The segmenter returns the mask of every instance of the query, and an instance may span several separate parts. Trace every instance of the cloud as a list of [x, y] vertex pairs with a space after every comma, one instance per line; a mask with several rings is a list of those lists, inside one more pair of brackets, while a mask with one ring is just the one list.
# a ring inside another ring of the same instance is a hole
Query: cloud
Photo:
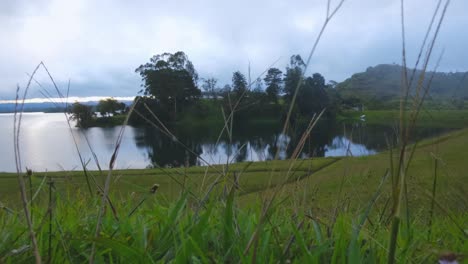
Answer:
[[[230, 82], [232, 72], [239, 70], [246, 73], [250, 62], [253, 77], [258, 75], [280, 57], [276, 67], [284, 68], [292, 54], [307, 56], [324, 20], [327, 1], [282, 1], [278, 0], [240, 1], [189, 0], [163, 1], [142, 0], [137, 2], [120, 0], [113, 1], [109, 0], [98, 1], [86, 0], [64, 1], [58, 0], [22, 1], [7, 0], [0, 2], [0, 37], [0, 99], [13, 99], [17, 83], [24, 87], [28, 78], [26, 72], [31, 73], [37, 63], [44, 61], [61, 87], [66, 87], [68, 80], [72, 81], [70, 94], [82, 96], [133, 96], [140, 90], [140, 79], [133, 69], [146, 62], [152, 55], [168, 52], [185, 51], [193, 62], [201, 77], [217, 77], [221, 86]], [[401, 62], [400, 0], [361, 1], [347, 1], [329, 24], [311, 62], [310, 71], [322, 73], [326, 78], [340, 81], [375, 64]], [[468, 18], [464, 13], [468, 6], [466, 1], [452, 1], [443, 24], [434, 53], [435, 58], [445, 48], [445, 52], [440, 68], [449, 71], [468, 71], [468, 56], [465, 51], [468, 41], [468, 36], [462, 33], [468, 26]], [[407, 1], [405, 6], [406, 32], [409, 63], [413, 63], [433, 11], [438, 1]], [[36, 78], [40, 83], [50, 85], [46, 75], [42, 73]], [[31, 90], [31, 94], [39, 94], [37, 86]]]

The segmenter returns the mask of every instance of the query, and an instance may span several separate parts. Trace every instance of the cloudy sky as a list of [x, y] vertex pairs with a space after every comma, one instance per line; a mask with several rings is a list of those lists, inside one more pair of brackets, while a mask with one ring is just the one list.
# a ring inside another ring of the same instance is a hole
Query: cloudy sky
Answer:
[[[130, 1], [124, 0], [0, 0], [0, 100], [14, 98], [17, 83], [23, 88], [31, 72], [40, 61], [44, 61], [61, 88], [65, 90], [67, 81], [71, 80], [70, 96], [133, 96], [139, 91], [140, 79], [133, 69], [148, 61], [152, 55], [168, 52], [184, 51], [189, 57], [201, 77], [216, 77], [221, 86], [229, 82], [233, 72], [239, 70], [246, 73], [250, 61], [253, 78], [279, 59], [275, 66], [283, 70], [292, 54], [307, 56], [325, 18], [326, 0], [241, 0], [233, 1], [199, 0], [175, 0], [171, 1], [153, 0]], [[320, 72], [329, 80], [342, 81], [356, 72], [364, 71], [367, 67], [383, 63], [401, 63], [400, 0], [347, 0], [327, 28], [312, 60], [309, 72]], [[435, 49], [434, 62], [443, 49], [446, 49], [439, 69], [446, 71], [468, 71], [468, 17], [466, 13], [468, 2], [464, 0], [451, 0]], [[410, 63], [414, 61], [437, 0], [408, 0], [406, 4], [407, 42]], [[42, 70], [36, 78], [45, 86], [49, 86]], [[33, 86], [31, 96], [38, 95], [39, 88]]]

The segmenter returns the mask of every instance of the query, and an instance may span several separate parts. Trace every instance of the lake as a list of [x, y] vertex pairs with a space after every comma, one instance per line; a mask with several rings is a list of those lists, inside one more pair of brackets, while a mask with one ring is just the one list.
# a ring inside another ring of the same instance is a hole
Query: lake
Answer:
[[[201, 127], [195, 125], [191, 127], [176, 127], [171, 129], [177, 140], [162, 133], [154, 128], [146, 128], [126, 127], [116, 164], [117, 169], [145, 168], [161, 166], [169, 167], [190, 165], [222, 164], [227, 162], [256, 161], [272, 159], [279, 148], [284, 150], [279, 153], [279, 158], [286, 159], [292, 154], [304, 128], [298, 127], [287, 135], [280, 134], [281, 125], [259, 125], [251, 124], [242, 126], [234, 124], [232, 139], [227, 138], [226, 132], [219, 136], [222, 127]], [[108, 128], [96, 127], [85, 129], [75, 128], [73, 121], [71, 130], [63, 113], [23, 113], [20, 138], [20, 150], [23, 170], [27, 167], [35, 171], [43, 171], [78, 170], [82, 169], [78, 153], [78, 149], [88, 169], [98, 169], [92, 154], [93, 150], [102, 169], [106, 169], [114, 149], [121, 126]], [[395, 129], [391, 126], [370, 126], [363, 123], [350, 124], [346, 125], [322, 121], [312, 132], [299, 157], [321, 157], [353, 155], [358, 156], [374, 154], [387, 148], [386, 137], [392, 140]], [[13, 134], [13, 114], [0, 114], [0, 123], [2, 127], [0, 131], [0, 172], [16, 172], [14, 155]], [[417, 131], [418, 138], [427, 137], [441, 132], [442, 130], [426, 129]]]

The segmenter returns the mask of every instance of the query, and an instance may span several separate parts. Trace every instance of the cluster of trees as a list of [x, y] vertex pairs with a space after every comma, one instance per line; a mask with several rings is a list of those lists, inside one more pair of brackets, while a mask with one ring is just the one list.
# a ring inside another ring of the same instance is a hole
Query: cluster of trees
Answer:
[[[212, 77], [199, 79], [197, 71], [192, 63], [184, 52], [179, 51], [173, 54], [167, 53], [153, 56], [148, 63], [139, 66], [135, 71], [140, 74], [143, 83], [135, 113], [131, 119], [132, 123], [138, 125], [145, 124], [148, 119], [152, 120], [153, 113], [161, 120], [168, 122], [178, 121], [184, 119], [215, 119], [222, 120], [224, 116], [228, 115], [235, 111], [234, 117], [238, 120], [261, 119], [281, 119], [286, 113], [294, 99], [293, 120], [310, 117], [326, 108], [329, 117], [336, 112], [337, 98], [333, 83], [326, 84], [323, 76], [318, 73], [304, 77], [304, 62], [299, 55], [291, 56], [290, 61], [284, 71], [277, 68], [270, 68], [264, 77], [252, 81], [239, 71], [233, 72], [231, 84], [226, 84], [222, 89], [218, 85], [218, 80]], [[97, 119], [94, 112], [99, 112], [103, 120], [126, 111], [126, 105], [111, 98], [105, 100], [101, 100], [95, 108], [75, 102], [70, 108], [71, 118], [76, 120], [78, 127], [88, 127], [94, 125]]]
[[[199, 80], [195, 67], [184, 52], [179, 51], [173, 54], [167, 53], [153, 56], [148, 63], [139, 66], [135, 71], [140, 74], [143, 81], [139, 105], [135, 108], [139, 114], [132, 118], [135, 123], [145, 122], [143, 112], [149, 117], [148, 108], [160, 118], [166, 121], [177, 121], [189, 116], [197, 114], [202, 117], [216, 114], [222, 117], [220, 109], [223, 108], [224, 114], [228, 114], [232, 111], [236, 111], [235, 118], [255, 118], [259, 119], [272, 118], [276, 119], [284, 114], [293, 100], [296, 89], [298, 89], [294, 111], [295, 116], [299, 118], [303, 116], [307, 117], [319, 112], [325, 108], [329, 109], [328, 113], [333, 114], [334, 107], [332, 106], [334, 94], [333, 88], [325, 83], [325, 78], [317, 72], [311, 76], [304, 77], [304, 62], [299, 55], [292, 56], [289, 63], [284, 72], [277, 68], [269, 68], [263, 79], [249, 80], [239, 71], [233, 72], [231, 84], [226, 84], [222, 89], [218, 85], [218, 80], [212, 77]], [[217, 107], [207, 107], [206, 104], [215, 105]], [[214, 108], [219, 113], [211, 113]]]
[[95, 113], [92, 109], [92, 106], [87, 105], [79, 103], [80, 102], [74, 102], [69, 109], [69, 113], [71, 114], [70, 119], [76, 121], [76, 125], [77, 127], [86, 128], [92, 126], [94, 122]]
[[[333, 81], [325, 82], [325, 78], [318, 72], [306, 77], [304, 70], [305, 64], [299, 55], [292, 55], [289, 63], [283, 71], [278, 68], [270, 68], [264, 77], [252, 81], [239, 71], [233, 73], [231, 83], [220, 87], [217, 79], [212, 77], [200, 79], [193, 64], [184, 52], [180, 51], [175, 53], [165, 53], [153, 56], [148, 63], [139, 66], [135, 71], [140, 74], [143, 83], [139, 103], [131, 120], [133, 124], [143, 124], [155, 114], [163, 121], [169, 122], [198, 119], [221, 119], [235, 110], [235, 118], [243, 120], [254, 119], [276, 119], [283, 117], [294, 101], [292, 120], [305, 119], [326, 109], [326, 116], [332, 117], [342, 109], [383, 108], [398, 108], [398, 98], [400, 89], [401, 65], [380, 65], [368, 68], [366, 72], [356, 74], [340, 84]], [[468, 83], [467, 73], [432, 73], [433, 95], [442, 98], [453, 108], [464, 108], [466, 104], [466, 89], [459, 89]], [[96, 110], [104, 119], [126, 111], [126, 105], [113, 99], [101, 100], [96, 108], [76, 103], [71, 106], [70, 111], [73, 119], [77, 121], [77, 126], [84, 127], [92, 126]], [[450, 89], [443, 90], [442, 87], [449, 83]], [[420, 72], [416, 70], [416, 77]]]
[[173, 120], [177, 120], [178, 114], [183, 113], [188, 107], [199, 99], [201, 95], [201, 90], [197, 87], [198, 75], [192, 63], [184, 52], [176, 52], [175, 54], [167, 53], [153, 56], [148, 63], [139, 66], [135, 71], [141, 75], [143, 83], [143, 88], [140, 92], [151, 99], [155, 100], [159, 110], [158, 113], [162, 113], [166, 119]]
[[96, 110], [104, 117], [108, 117], [112, 115], [112, 116], [118, 113], [121, 113], [125, 111], [127, 106], [126, 105], [126, 104], [122, 102], [118, 102], [118, 101], [112, 98], [109, 98], [104, 100], [100, 100], [97, 106], [96, 105]]
[[109, 98], [104, 100], [100, 100], [96, 106], [88, 105], [77, 102], [74, 103], [69, 107], [68, 112], [70, 115], [71, 120], [76, 121], [76, 127], [87, 128], [93, 126], [99, 120], [96, 116], [96, 111], [100, 113], [103, 118], [108, 118], [117, 114], [120, 113], [122, 114], [128, 111], [127, 107], [124, 102], [119, 102], [113, 98]]

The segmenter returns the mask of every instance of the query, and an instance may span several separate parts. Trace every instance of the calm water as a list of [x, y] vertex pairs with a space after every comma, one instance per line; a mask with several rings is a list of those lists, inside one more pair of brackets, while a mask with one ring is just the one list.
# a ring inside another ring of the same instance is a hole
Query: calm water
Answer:
[[[279, 154], [282, 159], [289, 157], [300, 138], [300, 134], [293, 131], [288, 136], [279, 134], [281, 127], [269, 125], [251, 125], [247, 127], [235, 126], [232, 141], [228, 140], [226, 136], [221, 137], [217, 145], [220, 128], [195, 127], [175, 128], [171, 129], [177, 137], [190, 151], [155, 129], [126, 127], [122, 143], [116, 164], [116, 168], [143, 168], [157, 166], [170, 166], [197, 165], [226, 163], [226, 161], [255, 161], [272, 159], [279, 146], [291, 146]], [[51, 171], [81, 169], [80, 161], [73, 140], [75, 139], [80, 152], [89, 169], [97, 169], [89, 145], [92, 147], [102, 168], [107, 168], [111, 156], [121, 127], [80, 129], [73, 127], [70, 131], [63, 113], [24, 113], [21, 129], [20, 142], [22, 165], [37, 171]], [[339, 156], [352, 155], [357, 156], [373, 154], [386, 148], [385, 138], [393, 133], [393, 127], [383, 127], [359, 125], [345, 125], [323, 123], [318, 126], [307, 141], [300, 157], [323, 156]], [[0, 156], [0, 171], [11, 172], [16, 170], [14, 157], [13, 136], [13, 114], [0, 114]], [[428, 130], [419, 132], [418, 138], [429, 136], [440, 131]], [[300, 127], [296, 131], [304, 131]]]

